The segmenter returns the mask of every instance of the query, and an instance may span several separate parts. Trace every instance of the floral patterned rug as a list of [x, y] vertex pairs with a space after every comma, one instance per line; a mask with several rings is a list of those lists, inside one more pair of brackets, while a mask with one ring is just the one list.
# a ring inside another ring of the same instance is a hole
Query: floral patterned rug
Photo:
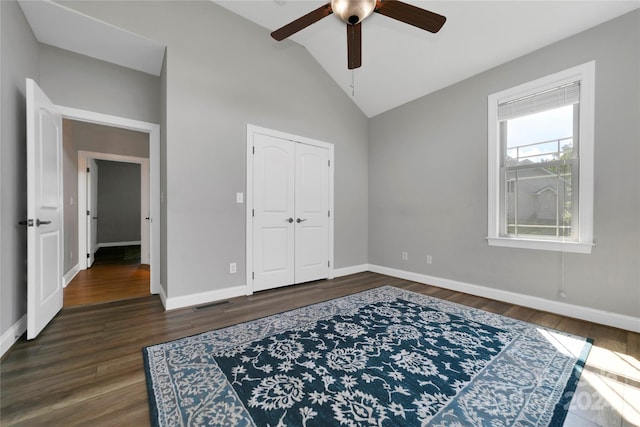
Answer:
[[152, 424], [160, 426], [458, 426], [558, 426], [562, 424], [591, 344], [589, 340], [494, 314], [393, 287], [387, 286], [237, 325], [143, 348]]

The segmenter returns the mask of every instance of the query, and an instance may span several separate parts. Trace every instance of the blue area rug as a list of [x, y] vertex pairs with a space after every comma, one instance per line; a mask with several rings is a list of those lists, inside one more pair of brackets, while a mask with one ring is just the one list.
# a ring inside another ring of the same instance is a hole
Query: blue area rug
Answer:
[[561, 426], [591, 345], [589, 340], [494, 314], [393, 287], [383, 287], [234, 326], [143, 348], [152, 423], [161, 426], [460, 426]]

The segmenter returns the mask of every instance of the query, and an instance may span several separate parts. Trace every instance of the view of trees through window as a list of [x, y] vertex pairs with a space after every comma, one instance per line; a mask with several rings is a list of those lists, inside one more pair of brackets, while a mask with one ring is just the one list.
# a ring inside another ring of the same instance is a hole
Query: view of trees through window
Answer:
[[579, 104], [574, 104], [506, 120], [501, 123], [504, 182], [503, 194], [506, 217], [506, 234], [516, 236], [536, 236], [571, 237], [574, 219], [572, 212], [572, 180], [577, 173], [577, 148], [574, 136], [574, 119]]

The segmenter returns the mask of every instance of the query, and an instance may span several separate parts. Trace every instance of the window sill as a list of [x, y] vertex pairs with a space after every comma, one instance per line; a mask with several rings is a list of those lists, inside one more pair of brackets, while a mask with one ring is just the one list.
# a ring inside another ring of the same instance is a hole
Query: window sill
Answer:
[[495, 237], [488, 237], [487, 239], [489, 246], [494, 246], [516, 248], [553, 251], [578, 253], [585, 254], [590, 254], [594, 243], [574, 242], [566, 242], [550, 240], [527, 239], [521, 238]]

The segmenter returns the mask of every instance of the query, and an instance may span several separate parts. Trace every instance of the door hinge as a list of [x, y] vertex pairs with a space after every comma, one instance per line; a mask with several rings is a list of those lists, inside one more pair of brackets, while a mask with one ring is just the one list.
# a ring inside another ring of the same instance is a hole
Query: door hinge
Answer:
[[255, 274], [256, 273], [252, 272], [252, 280], [256, 279], [255, 278]]
[[255, 154], [255, 146], [253, 146], [252, 149], [254, 156]]
[[330, 261], [328, 261], [328, 266], [330, 269]]
[[88, 166], [86, 169], [87, 174], [88, 173], [90, 172], [90, 168]]
[[328, 217], [330, 217], [330, 209], [328, 212]]
[[86, 212], [87, 217], [88, 216], [90, 215], [90, 211], [88, 209]]
[[256, 210], [252, 209], [252, 217], [256, 216], [255, 215], [255, 211]]
[[331, 167], [331, 162], [332, 161], [328, 160], [328, 167]]
[[86, 255], [87, 260], [88, 259], [90, 258], [90, 254], [88, 252]]

